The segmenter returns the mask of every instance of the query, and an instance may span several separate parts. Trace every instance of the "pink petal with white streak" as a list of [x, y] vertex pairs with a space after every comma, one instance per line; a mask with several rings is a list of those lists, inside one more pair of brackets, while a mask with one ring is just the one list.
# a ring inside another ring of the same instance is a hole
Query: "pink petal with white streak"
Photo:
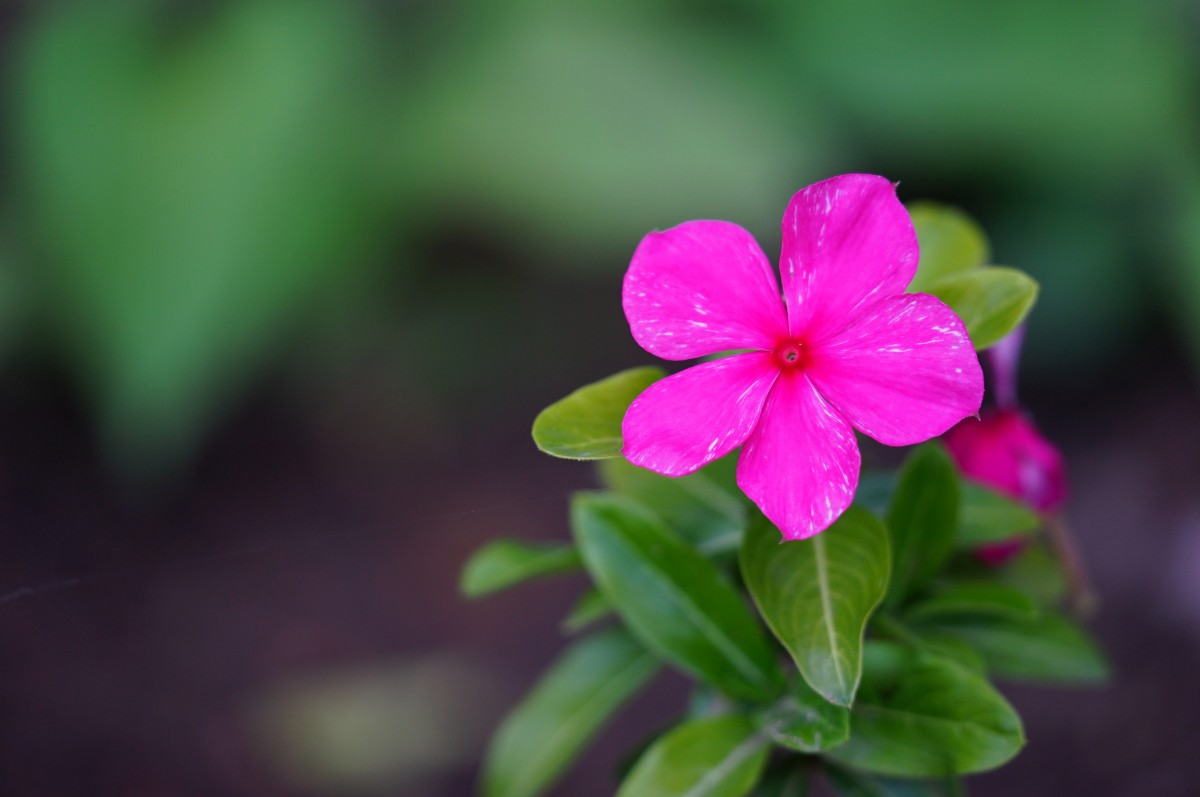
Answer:
[[853, 430], [835, 409], [819, 395], [809, 379], [800, 370], [790, 370], [781, 374], [769, 397], [758, 425], [741, 452], [737, 472], [738, 485], [781, 531], [785, 539], [803, 539], [821, 532], [836, 520], [852, 502], [859, 475], [860, 457]]
[[735, 224], [718, 221], [694, 221], [645, 236], [635, 252], [623, 284], [623, 306], [635, 340], [648, 352], [669, 360], [684, 360], [733, 349], [772, 349], [787, 333], [787, 323], [775, 272], [751, 234]]
[[897, 198], [894, 185], [881, 176], [852, 174], [835, 177], [802, 189], [791, 200], [783, 218], [783, 240], [780, 265], [791, 333], [795, 338], [824, 337], [839, 331], [874, 302], [904, 292], [916, 272], [919, 252], [917, 238], [910, 217]]
[[978, 413], [983, 398], [983, 377], [977, 356], [960, 318], [938, 299], [926, 294], [902, 294], [875, 304], [868, 313], [833, 338], [814, 343], [805, 370], [819, 391], [858, 429], [886, 445], [910, 445], [940, 435], [963, 418]]
[[701, 364], [654, 383], [635, 399], [625, 414], [622, 426], [624, 440], [623, 455], [632, 463], [667, 476], [685, 475], [726, 454], [742, 444], [754, 429], [780, 370], [770, 354], [748, 353]]

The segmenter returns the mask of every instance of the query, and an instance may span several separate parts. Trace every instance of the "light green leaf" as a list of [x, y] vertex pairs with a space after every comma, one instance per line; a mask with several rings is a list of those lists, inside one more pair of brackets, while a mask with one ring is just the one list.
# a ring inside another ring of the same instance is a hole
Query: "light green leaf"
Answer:
[[1109, 667], [1103, 654], [1085, 631], [1073, 622], [1059, 615], [1046, 613], [1035, 617], [997, 617], [972, 621], [966, 619], [924, 624], [923, 628], [962, 640], [981, 654], [990, 672], [997, 677], [1015, 681], [1066, 684], [1100, 684], [1108, 678]]
[[572, 526], [586, 567], [631, 630], [651, 649], [735, 697], [752, 700], [772, 699], [781, 691], [783, 680], [773, 650], [739, 593], [733, 588], [716, 566], [674, 535], [655, 516], [628, 497], [612, 494], [576, 494], [571, 506]]
[[816, 753], [834, 748], [845, 742], [849, 734], [849, 710], [842, 706], [831, 703], [813, 690], [802, 677], [796, 677], [790, 683], [788, 693], [759, 716], [758, 724], [763, 733], [777, 744], [785, 748], [806, 753]]
[[750, 721], [740, 715], [726, 715], [690, 721], [677, 727], [649, 748], [620, 787], [616, 797], [741, 797], [749, 793], [758, 780], [766, 763], [769, 747], [766, 739], [758, 735]]
[[746, 533], [741, 554], [741, 569], [744, 581], [767, 624], [791, 654], [806, 681], [827, 700], [845, 707], [852, 703], [861, 675], [863, 634], [868, 619], [886, 592], [890, 567], [889, 543], [886, 530], [868, 511], [852, 506], [829, 529], [807, 540], [782, 542], [778, 531], [763, 517], [752, 523]]
[[912, 651], [900, 668], [890, 667], [878, 673], [868, 666], [860, 699], [851, 711], [851, 740], [825, 755], [844, 765], [877, 774], [905, 777], [940, 777], [986, 771], [1009, 761], [1025, 742], [1020, 718], [1007, 702], [984, 678], [949, 660], [928, 653]]
[[930, 202], [916, 202], [907, 206], [917, 233], [920, 250], [920, 259], [918, 271], [908, 288], [908, 292], [927, 292], [927, 286], [943, 277], [983, 266], [989, 256], [989, 246], [985, 235], [978, 224], [959, 209]]
[[965, 479], [960, 482], [961, 491], [956, 542], [957, 547], [970, 548], [1031, 534], [1039, 528], [1040, 520], [1037, 514], [1023, 504], [981, 485]]
[[910, 623], [935, 622], [946, 619], [981, 618], [1013, 618], [1019, 620], [1036, 618], [1040, 611], [1038, 604], [1024, 592], [1009, 586], [986, 581], [948, 583], [935, 589], [930, 595], [915, 602], [905, 613], [905, 620]]
[[922, 587], [936, 574], [952, 551], [957, 520], [959, 496], [959, 481], [954, 465], [941, 447], [933, 442], [916, 449], [904, 463], [888, 509], [887, 522], [892, 541], [892, 576], [887, 602], [889, 606], [899, 605], [908, 595]]
[[468, 597], [481, 597], [507, 588], [537, 577], [580, 569], [581, 561], [574, 545], [558, 543], [532, 543], [514, 540], [499, 539], [489, 543], [473, 554], [464, 567], [460, 581], [460, 591]]
[[601, 459], [619, 456], [622, 445], [621, 423], [628, 406], [646, 387], [665, 376], [661, 369], [654, 367], [641, 367], [626, 370], [580, 388], [542, 411], [533, 422], [532, 435], [539, 450], [557, 457], [582, 460]]
[[682, 538], [696, 546], [701, 552], [710, 555], [738, 550], [747, 520], [747, 508], [745, 503], [721, 488], [702, 471], [678, 478], [665, 477], [634, 465], [621, 457], [600, 462], [599, 469], [602, 485], [635, 498], [651, 510]]
[[963, 321], [976, 351], [988, 348], [1021, 324], [1032, 307], [1038, 295], [1038, 283], [1022, 271], [1007, 267], [987, 267], [947, 276], [927, 286], [925, 290], [950, 306]]
[[658, 661], [622, 629], [611, 629], [576, 643], [558, 660], [520, 704], [510, 713], [494, 736], [484, 764], [482, 783], [485, 797], [534, 797], [549, 787], [618, 709], [651, 678], [658, 668]]
[[572, 608], [561, 624], [562, 630], [568, 633], [574, 633], [606, 616], [612, 612], [612, 604], [601, 590], [593, 588], [584, 593]]

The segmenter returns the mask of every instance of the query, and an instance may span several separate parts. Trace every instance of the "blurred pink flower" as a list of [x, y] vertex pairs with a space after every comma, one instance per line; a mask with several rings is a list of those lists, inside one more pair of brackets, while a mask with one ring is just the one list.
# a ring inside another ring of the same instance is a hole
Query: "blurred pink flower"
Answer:
[[[979, 419], [966, 419], [945, 435], [944, 442], [962, 475], [1022, 502], [1041, 513], [1054, 512], [1065, 503], [1068, 491], [1064, 462], [1059, 450], [1041, 435], [1029, 417], [1019, 407], [1016, 389], [1016, 376], [1024, 329], [1020, 327], [987, 352], [997, 408], [986, 411]], [[1019, 539], [982, 547], [977, 552], [982, 560], [993, 565], [1003, 564], [1023, 548], [1023, 541]]]
[[946, 305], [930, 295], [904, 293], [918, 266], [918, 244], [913, 226], [891, 183], [882, 177], [852, 174], [832, 178], [803, 189], [792, 198], [784, 215], [781, 263], [783, 302], [773, 268], [749, 233], [734, 223], [695, 220], [645, 237], [634, 254], [623, 287], [623, 306], [635, 340], [648, 352], [669, 360], [686, 360], [739, 348], [751, 351], [697, 365], [653, 384], [632, 403], [623, 419], [624, 454], [630, 462], [667, 476], [683, 476], [743, 445], [737, 471], [738, 484], [788, 539], [807, 538], [827, 528], [852, 503], [861, 464], [854, 428], [887, 445], [910, 445], [941, 434], [962, 418], [977, 412], [983, 395], [982, 371], [962, 322]]

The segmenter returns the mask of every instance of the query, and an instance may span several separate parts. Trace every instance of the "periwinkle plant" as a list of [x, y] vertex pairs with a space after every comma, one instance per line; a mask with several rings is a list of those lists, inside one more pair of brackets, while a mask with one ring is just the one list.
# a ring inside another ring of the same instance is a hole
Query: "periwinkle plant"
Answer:
[[[1065, 587], [1060, 564], [1043, 538], [1042, 507], [994, 478], [988, 487], [964, 477], [937, 440], [915, 447], [897, 472], [861, 470], [853, 428], [890, 445], [909, 445], [975, 424], [984, 385], [974, 352], [995, 344], [1020, 325], [1036, 298], [1037, 283], [1015, 269], [986, 265], [988, 247], [976, 224], [957, 211], [933, 205], [900, 206], [892, 184], [876, 176], [845, 175], [808, 187], [793, 197], [784, 222], [783, 287], [748, 232], [724, 222], [692, 222], [645, 237], [627, 273], [623, 305], [635, 337], [646, 350], [669, 359], [715, 358], [671, 376], [654, 367], [633, 368], [584, 387], [542, 411], [532, 429], [538, 448], [558, 457], [599, 461], [600, 491], [577, 493], [570, 506], [571, 543], [497, 540], [475, 554], [464, 569], [462, 588], [472, 598], [555, 573], [584, 571], [592, 583], [562, 623], [575, 640], [495, 733], [480, 783], [485, 797], [533, 797], [546, 791], [617, 711], [667, 666], [695, 680], [695, 695], [681, 721], [650, 743], [620, 782], [618, 797], [803, 796], [817, 778], [839, 795], [931, 795], [960, 793], [962, 776], [1002, 766], [1025, 744], [1021, 720], [990, 679], [1094, 684], [1107, 677], [1103, 656], [1082, 628], [1061, 609]], [[1016, 539], [1024, 542], [1011, 560], [985, 565], [978, 549]]]

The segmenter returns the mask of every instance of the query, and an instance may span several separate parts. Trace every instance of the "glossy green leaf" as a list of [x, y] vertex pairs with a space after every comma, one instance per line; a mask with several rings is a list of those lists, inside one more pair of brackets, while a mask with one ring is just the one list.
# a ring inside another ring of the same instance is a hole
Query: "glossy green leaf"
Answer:
[[758, 780], [766, 763], [769, 747], [766, 739], [756, 733], [754, 727], [745, 717], [733, 714], [690, 721], [677, 727], [649, 748], [620, 787], [616, 797], [741, 797], [749, 793]]
[[620, 707], [650, 679], [659, 667], [658, 661], [623, 629], [611, 629], [576, 643], [557, 661], [519, 705], [509, 714], [494, 736], [483, 769], [482, 790], [485, 797], [534, 797], [549, 787]]
[[960, 482], [960, 505], [956, 538], [956, 544], [960, 547], [970, 548], [1031, 534], [1039, 528], [1040, 520], [1036, 513], [1021, 503], [974, 482], [965, 479]]
[[845, 742], [849, 734], [849, 710], [843, 706], [833, 704], [814, 691], [802, 677], [792, 679], [787, 694], [759, 715], [758, 722], [760, 729], [775, 743], [785, 748], [806, 753], [816, 753], [834, 748]]
[[990, 672], [997, 677], [1015, 681], [1069, 684], [1099, 684], [1107, 679], [1109, 668], [1104, 655], [1084, 630], [1064, 617], [1049, 612], [1032, 618], [1004, 617], [976, 620], [949, 620], [924, 624], [923, 628], [962, 640], [981, 654]]
[[583, 594], [563, 620], [561, 625], [563, 630], [569, 633], [574, 633], [608, 615], [612, 612], [612, 604], [601, 590], [593, 588]]
[[889, 606], [899, 605], [908, 595], [922, 587], [937, 573], [953, 549], [959, 502], [959, 481], [955, 467], [940, 445], [930, 443], [917, 448], [904, 463], [888, 509], [887, 522], [892, 542], [892, 576], [887, 602]]
[[720, 487], [702, 471], [678, 478], [669, 478], [631, 464], [623, 458], [614, 458], [600, 462], [599, 469], [602, 485], [632, 497], [650, 509], [681, 537], [694, 545], [704, 554], [712, 555], [738, 550], [748, 514], [746, 504]]
[[917, 234], [920, 250], [920, 259], [917, 273], [908, 288], [909, 292], [925, 292], [930, 284], [943, 277], [982, 266], [989, 258], [989, 246], [984, 232], [975, 221], [959, 209], [931, 202], [916, 202], [907, 206]]
[[489, 543], [473, 554], [464, 567], [460, 581], [460, 589], [463, 594], [473, 598], [490, 594], [538, 577], [579, 569], [582, 561], [573, 545], [557, 543], [532, 543], [514, 540], [500, 539]]
[[1040, 606], [1025, 593], [1013, 587], [988, 581], [973, 582], [949, 583], [934, 590], [927, 596], [915, 602], [905, 613], [905, 620], [910, 623], [933, 622], [947, 619], [980, 618], [997, 618], [1032, 619], [1040, 615]]
[[783, 681], [773, 649], [741, 597], [716, 566], [670, 532], [657, 517], [631, 499], [610, 493], [576, 495], [571, 506], [572, 525], [585, 565], [630, 629], [651, 649], [735, 697], [753, 700], [772, 699], [782, 689]]
[[532, 435], [539, 450], [557, 457], [584, 460], [601, 459], [619, 456], [622, 445], [621, 423], [628, 406], [646, 387], [665, 376], [661, 369], [654, 367], [641, 367], [626, 370], [580, 388], [542, 411], [533, 422]]
[[1022, 271], [1007, 267], [986, 267], [948, 276], [926, 286], [926, 290], [950, 306], [962, 318], [976, 351], [988, 348], [1021, 324], [1032, 307], [1038, 295], [1038, 283]]
[[900, 667], [890, 666], [877, 672], [868, 666], [860, 698], [851, 712], [851, 740], [825, 755], [844, 765], [877, 774], [905, 777], [940, 777], [986, 771], [1009, 761], [1025, 742], [1020, 718], [1007, 702], [985, 679], [950, 660], [924, 652], [910, 651]]
[[794, 659], [805, 680], [824, 698], [843, 707], [852, 703], [861, 675], [861, 648], [866, 622], [887, 591], [890, 558], [887, 532], [875, 517], [859, 507], [851, 507], [827, 530], [807, 540], [782, 542], [778, 530], [761, 516], [747, 531], [741, 554], [741, 569], [744, 581], [766, 622]]

